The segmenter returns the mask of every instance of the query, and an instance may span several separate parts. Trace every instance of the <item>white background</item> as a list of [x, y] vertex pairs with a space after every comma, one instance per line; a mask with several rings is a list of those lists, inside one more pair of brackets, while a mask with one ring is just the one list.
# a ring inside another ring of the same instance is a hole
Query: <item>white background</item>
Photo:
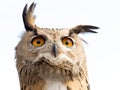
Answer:
[[24, 27], [22, 20], [22, 10], [27, 2], [29, 6], [33, 1], [35, 1], [37, 5], [35, 10], [36, 20], [36, 24], [41, 27], [65, 27], [69, 28], [80, 24], [85, 24], [98, 26], [101, 28], [98, 30], [96, 30], [100, 33], [96, 34], [88, 34], [80, 35], [89, 43], [88, 45], [84, 44], [86, 54], [89, 73], [89, 81], [91, 86], [91, 90], [120, 90], [120, 36], [120, 1], [118, 0], [1, 0], [0, 3], [0, 90], [19, 90], [19, 82], [17, 72], [15, 65], [15, 51], [14, 49], [20, 39], [20, 37], [25, 30]]

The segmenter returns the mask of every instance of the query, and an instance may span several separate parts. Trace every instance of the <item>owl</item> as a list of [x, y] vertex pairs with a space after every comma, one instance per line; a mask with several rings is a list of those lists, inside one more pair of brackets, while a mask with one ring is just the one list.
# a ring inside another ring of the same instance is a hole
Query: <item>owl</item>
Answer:
[[16, 51], [16, 57], [15, 55], [16, 61], [16, 66], [18, 73], [20, 85], [20, 90], [90, 90], [90, 88], [88, 80], [87, 68], [86, 63], [86, 59], [82, 43], [83, 40], [77, 34], [90, 32], [91, 33], [98, 33], [95, 31], [91, 29], [98, 29], [98, 27], [90, 25], [79, 25], [72, 28], [41, 28], [39, 27], [34, 23], [35, 17], [33, 14], [36, 4], [33, 2], [29, 7], [28, 9], [27, 7], [27, 3], [24, 8], [22, 16], [23, 16], [23, 20], [26, 31], [23, 35], [20, 41], [16, 47], [15, 49]]

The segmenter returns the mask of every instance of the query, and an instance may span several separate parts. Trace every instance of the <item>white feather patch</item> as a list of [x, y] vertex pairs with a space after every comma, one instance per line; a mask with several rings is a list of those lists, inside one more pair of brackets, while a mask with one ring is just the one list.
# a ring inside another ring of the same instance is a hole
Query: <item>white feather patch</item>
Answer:
[[52, 80], [47, 80], [46, 85], [46, 90], [67, 90], [67, 88], [62, 82], [57, 80], [54, 80], [50, 79]]

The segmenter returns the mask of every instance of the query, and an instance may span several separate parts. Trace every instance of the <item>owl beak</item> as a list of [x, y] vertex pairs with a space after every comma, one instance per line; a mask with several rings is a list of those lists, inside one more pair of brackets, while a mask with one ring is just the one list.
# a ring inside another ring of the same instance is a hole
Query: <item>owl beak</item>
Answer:
[[57, 56], [57, 47], [54, 43], [53, 45], [52, 52], [55, 57]]

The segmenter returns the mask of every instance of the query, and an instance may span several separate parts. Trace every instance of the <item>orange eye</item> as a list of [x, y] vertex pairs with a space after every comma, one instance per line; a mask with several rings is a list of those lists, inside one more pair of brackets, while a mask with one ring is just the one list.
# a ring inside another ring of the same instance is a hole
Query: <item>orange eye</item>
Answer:
[[41, 46], [45, 44], [45, 40], [44, 37], [40, 36], [33, 38], [31, 42], [33, 46]]
[[68, 47], [74, 46], [72, 45], [74, 44], [72, 39], [67, 37], [64, 37], [62, 40], [63, 45], [67, 46]]

